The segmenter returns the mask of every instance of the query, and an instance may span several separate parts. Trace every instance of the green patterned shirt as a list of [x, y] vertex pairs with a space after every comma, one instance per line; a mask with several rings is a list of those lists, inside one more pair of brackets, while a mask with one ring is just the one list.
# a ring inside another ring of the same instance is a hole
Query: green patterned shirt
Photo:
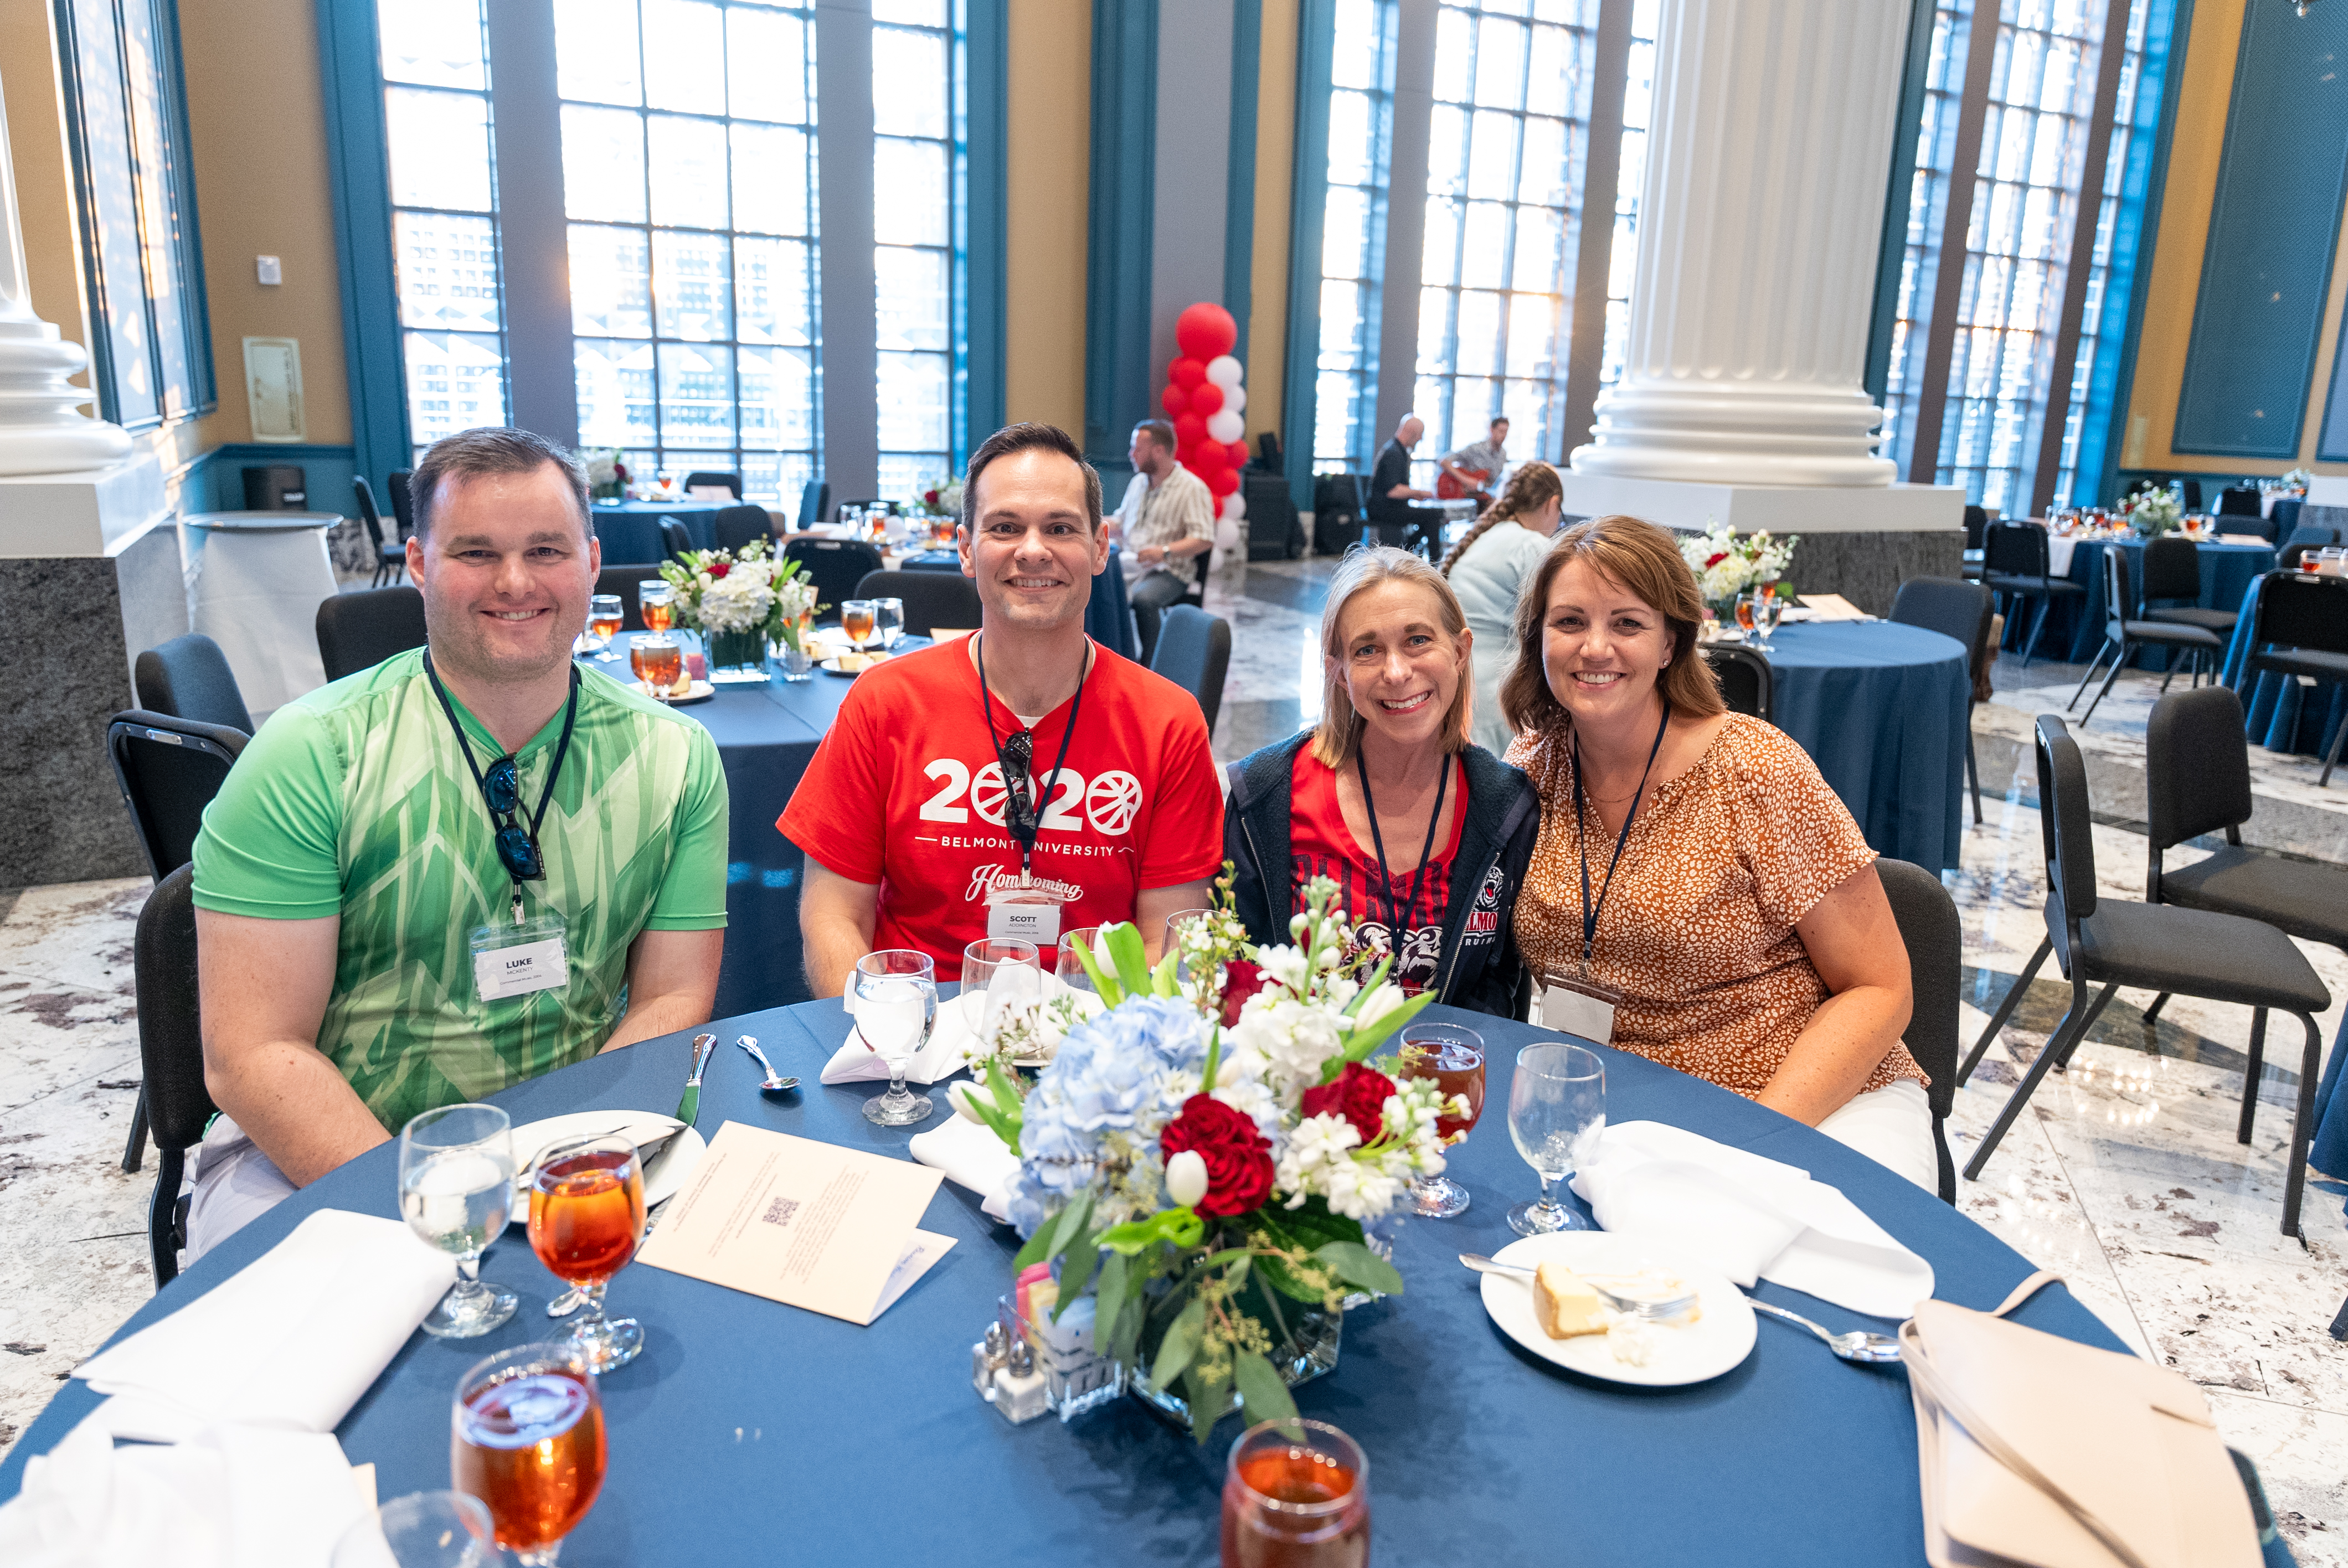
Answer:
[[[725, 927], [728, 791], [714, 743], [704, 726], [592, 671], [582, 671], [573, 738], [539, 835], [547, 876], [524, 886], [526, 915], [559, 914], [565, 925], [569, 985], [503, 1000], [479, 1000], [468, 938], [479, 925], [511, 921], [512, 883], [495, 854], [493, 824], [415, 650], [304, 696], [271, 715], [206, 811], [194, 854], [194, 903], [205, 910], [267, 918], [340, 917], [336, 977], [316, 1043], [389, 1132], [427, 1108], [473, 1100], [595, 1054], [623, 1014], [628, 949], [639, 932]], [[518, 753], [524, 813], [534, 813], [562, 729], [561, 710]], [[479, 722], [457, 704], [482, 769], [503, 753]]]

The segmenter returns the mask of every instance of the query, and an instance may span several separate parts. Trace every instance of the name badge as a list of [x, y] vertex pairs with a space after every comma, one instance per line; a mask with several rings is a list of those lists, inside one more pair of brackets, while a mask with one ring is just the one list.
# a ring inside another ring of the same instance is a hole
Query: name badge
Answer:
[[1611, 1043], [1615, 1008], [1623, 997], [1622, 992], [1595, 982], [1552, 975], [1546, 977], [1540, 1005], [1540, 1022], [1546, 1028], [1601, 1043]]
[[1061, 907], [1058, 902], [1035, 889], [1006, 888], [988, 897], [987, 936], [994, 940], [1022, 940], [1035, 944], [1039, 948], [1056, 944], [1059, 934]]
[[493, 1001], [564, 987], [568, 984], [566, 944], [563, 925], [559, 919], [542, 916], [520, 924], [493, 924], [477, 927], [469, 938], [478, 995], [482, 1001]]

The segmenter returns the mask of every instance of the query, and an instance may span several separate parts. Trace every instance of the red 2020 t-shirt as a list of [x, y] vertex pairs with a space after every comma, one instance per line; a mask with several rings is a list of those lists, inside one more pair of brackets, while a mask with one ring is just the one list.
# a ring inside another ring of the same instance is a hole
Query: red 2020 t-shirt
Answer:
[[[917, 948], [932, 956], [940, 980], [958, 979], [963, 948], [986, 935], [988, 890], [1019, 882], [1019, 843], [1004, 828], [1005, 784], [981, 707], [982, 687], [963, 638], [870, 668], [860, 676], [777, 825], [796, 846], [842, 877], [880, 886], [874, 948]], [[1097, 646], [1062, 774], [1047, 781], [1076, 702], [1064, 702], [1036, 724], [1032, 745], [1039, 820], [1032, 875], [1061, 897], [1060, 930], [1133, 919], [1138, 890], [1216, 876], [1222, 863], [1222, 802], [1202, 714], [1194, 696], [1169, 682]], [[1004, 703], [989, 694], [996, 739], [1005, 743], [1024, 726]], [[1048, 970], [1056, 954], [1046, 947], [1041, 959]]]
[[[1327, 876], [1338, 883], [1341, 901], [1359, 944], [1395, 958], [1394, 979], [1411, 994], [1433, 985], [1438, 974], [1443, 922], [1449, 905], [1451, 877], [1467, 814], [1466, 770], [1454, 758], [1448, 792], [1457, 804], [1448, 838], [1436, 843], [1424, 869], [1392, 876], [1401, 933], [1389, 930], [1385, 879], [1374, 855], [1359, 846], [1344, 819], [1334, 773], [1306, 746], [1300, 748], [1292, 771], [1291, 845], [1292, 913], [1306, 910], [1306, 886], [1314, 876]], [[1389, 856], [1413, 855], [1421, 845], [1416, 839], [1406, 847], [1388, 840]]]

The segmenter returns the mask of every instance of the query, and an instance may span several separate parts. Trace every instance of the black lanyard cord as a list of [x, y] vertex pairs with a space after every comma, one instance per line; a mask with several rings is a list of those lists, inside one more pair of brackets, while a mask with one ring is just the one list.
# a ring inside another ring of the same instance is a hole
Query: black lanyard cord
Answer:
[[1669, 723], [1670, 708], [1665, 699], [1656, 735], [1640, 781], [1639, 790], [1633, 796], [1595, 904], [1591, 900], [1584, 807], [1582, 771], [1577, 732], [1571, 743], [1578, 837], [1581, 849], [1581, 871], [1584, 938], [1581, 961], [1581, 978], [1587, 979], [1601, 911], [1623, 854], [1633, 821]]
[[[1357, 743], [1355, 754], [1356, 765], [1383, 882], [1388, 928], [1397, 959], [1401, 951], [1402, 927], [1396, 906], [1393, 878], [1387, 864], [1364, 753]], [[1454, 764], [1453, 757], [1447, 752], [1443, 758], [1437, 792], [1418, 864], [1411, 883], [1408, 901], [1400, 907], [1401, 915], [1416, 909]]]
[[[486, 779], [471, 750], [469, 740], [456, 714], [450, 699], [435, 669], [428, 648], [423, 655], [423, 666], [459, 745], [494, 825], [502, 829], [512, 825], [513, 813], [499, 813], [489, 799]], [[572, 736], [581, 680], [576, 663], [570, 666], [570, 679], [562, 727], [552, 764], [542, 786], [540, 801], [530, 821], [529, 833], [534, 846]], [[517, 806], [520, 803], [519, 758], [502, 757], [497, 760], [517, 762]], [[520, 876], [514, 876], [517, 903], [520, 898]]]
[[[1006, 793], [1005, 825], [1020, 845], [1023, 886], [1032, 881], [1032, 856], [1038, 830], [1044, 783], [1032, 773], [1032, 752], [1025, 793], [1014, 789], [1006, 756], [993, 723], [991, 702], [984, 671], [982, 633], [973, 633], [973, 646], [981, 682], [982, 712], [1004, 783]], [[1082, 669], [1063, 738], [1048, 778], [1055, 785], [1060, 776], [1081, 711], [1081, 702], [1091, 660], [1091, 649], [1088, 638]], [[1021, 808], [1015, 812], [1007, 808], [1015, 801]]]

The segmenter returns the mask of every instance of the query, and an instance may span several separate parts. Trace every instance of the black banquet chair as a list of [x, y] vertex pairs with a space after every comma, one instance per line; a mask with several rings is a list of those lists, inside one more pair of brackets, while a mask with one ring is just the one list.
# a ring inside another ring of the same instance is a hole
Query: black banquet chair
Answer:
[[1988, 656], [1988, 638], [1993, 618], [1994, 596], [1979, 582], [1928, 577], [1907, 579], [1897, 590], [1888, 620], [1943, 633], [1968, 649], [1968, 696], [1965, 730], [1965, 761], [1976, 826], [1983, 820], [1972, 721], [1980, 673]]
[[1716, 642], [1704, 645], [1702, 651], [1715, 671], [1724, 701], [1731, 711], [1770, 723], [1773, 697], [1773, 671], [1766, 656], [1757, 650], [1745, 644]]
[[956, 572], [883, 570], [866, 573], [849, 597], [860, 600], [894, 598], [900, 600], [905, 612], [902, 629], [907, 635], [928, 637], [938, 628], [963, 631], [976, 630], [980, 624], [981, 602], [974, 582]]
[[215, 1109], [205, 1087], [198, 996], [197, 944], [191, 868], [184, 866], [160, 882], [140, 911], [134, 938], [134, 986], [142, 1074], [141, 1106], [159, 1155], [155, 1186], [150, 1199], [148, 1230], [155, 1284], [159, 1290], [177, 1276], [180, 1252], [186, 1245], [187, 1201], [180, 1195], [187, 1151], [199, 1142]]
[[334, 595], [321, 602], [316, 615], [316, 634], [327, 681], [334, 682], [369, 668], [405, 650], [426, 645], [427, 630], [421, 593], [411, 586], [398, 586]]
[[1986, 534], [1989, 525], [1987, 509], [1980, 506], [1968, 504], [1963, 507], [1962, 521], [1964, 539], [1962, 556], [1961, 574], [1966, 581], [1978, 581], [1982, 578]]
[[767, 509], [761, 506], [737, 505], [718, 509], [714, 520], [716, 548], [736, 552], [757, 538], [771, 538], [773, 525]]
[[[2147, 542], [2142, 589], [2143, 620], [2199, 627], [2223, 640], [2231, 637], [2240, 618], [2237, 610], [2201, 607], [2197, 602], [2201, 590], [2198, 544], [2179, 535], [2168, 533]], [[2186, 600], [2186, 604], [2155, 608], [2154, 600]]]
[[2135, 651], [2144, 646], [2167, 648], [2173, 657], [2161, 684], [2164, 693], [2178, 667], [2178, 655], [2190, 659], [2194, 670], [2190, 683], [2197, 684], [2205, 663], [2214, 677], [2225, 654], [2225, 642], [2215, 633], [2199, 626], [2131, 618], [2128, 611], [2133, 603], [2127, 553], [2116, 547], [2102, 551], [2106, 588], [2106, 639], [2092, 661], [2068, 707], [2074, 707], [2107, 654], [2113, 659], [2109, 671], [2080, 723], [2085, 726]]
[[1953, 1204], [1956, 1198], [1956, 1172], [1944, 1125], [1953, 1108], [1960, 1049], [1959, 1024], [1962, 985], [1962, 924], [1953, 899], [1937, 876], [1911, 863], [1879, 856], [1875, 865], [1910, 958], [1913, 1006], [1902, 1040], [1930, 1080], [1926, 1091], [1931, 1112], [1940, 1197]]
[[205, 634], [190, 632], [140, 652], [134, 662], [134, 691], [139, 707], [149, 712], [234, 729], [251, 734], [255, 728], [233, 674], [218, 645]]
[[404, 539], [414, 533], [416, 528], [411, 489], [412, 469], [396, 469], [388, 472], [386, 478], [386, 490], [392, 504], [393, 513], [398, 537]]
[[686, 474], [684, 487], [688, 495], [693, 495], [697, 489], [705, 487], [724, 487], [736, 501], [739, 502], [743, 497], [743, 480], [739, 473], [711, 471], [696, 471]]
[[[2251, 1008], [2253, 1041], [2263, 1041], [2262, 1013], [2278, 1010], [2301, 1020], [2305, 1041], [2283, 1204], [2281, 1233], [2297, 1237], [2322, 1047], [2314, 1015], [2328, 1009], [2332, 998], [2307, 959], [2281, 931], [2261, 921], [2206, 909], [2110, 899], [2097, 894], [2087, 782], [2080, 753], [2063, 721], [2049, 713], [2035, 722], [2041, 826], [2047, 864], [2044, 938], [1958, 1072], [1960, 1085], [1970, 1075], [2051, 952], [2055, 957], [2073, 990], [2069, 1006], [1963, 1170], [1974, 1181], [2047, 1072], [2064, 1066], [2121, 986]], [[2260, 1063], [2252, 1060], [2244, 1092], [2256, 1095]]]
[[682, 521], [672, 518], [663, 518], [656, 520], [665, 556], [672, 559], [679, 559], [696, 548], [690, 531]]
[[1192, 605], [1177, 604], [1165, 610], [1151, 665], [1153, 671], [1192, 692], [1200, 702], [1210, 736], [1217, 719], [1229, 664], [1231, 638], [1230, 623]]
[[2000, 524], [1990, 527], [1985, 534], [1983, 582], [2001, 599], [2034, 600], [2038, 605], [2023, 651], [2024, 669], [2033, 657], [2053, 600], [2084, 600], [2085, 589], [2072, 579], [2051, 576], [2048, 536], [2044, 528], [2027, 524]]
[[[2280, 570], [2267, 574], [2259, 586], [2247, 671], [2253, 672], [2269, 671], [2310, 679], [2321, 685], [2348, 682], [2348, 578]], [[2343, 722], [2332, 735], [2318, 786], [2327, 786], [2348, 737], [2348, 721]]]
[[2256, 487], [2248, 486], [2227, 487], [2220, 493], [2216, 515], [2220, 518], [2263, 518], [2263, 507], [2261, 494]]
[[785, 546], [786, 558], [800, 561], [802, 569], [814, 584], [818, 597], [819, 614], [838, 618], [839, 604], [859, 596], [857, 590], [865, 577], [884, 568], [880, 552], [867, 541], [795, 538]]
[[364, 477], [355, 477], [353, 482], [354, 497], [358, 514], [375, 548], [376, 563], [371, 584], [377, 587], [404, 579], [407, 561], [405, 544], [400, 539], [386, 542], [382, 522], [370, 485]]

